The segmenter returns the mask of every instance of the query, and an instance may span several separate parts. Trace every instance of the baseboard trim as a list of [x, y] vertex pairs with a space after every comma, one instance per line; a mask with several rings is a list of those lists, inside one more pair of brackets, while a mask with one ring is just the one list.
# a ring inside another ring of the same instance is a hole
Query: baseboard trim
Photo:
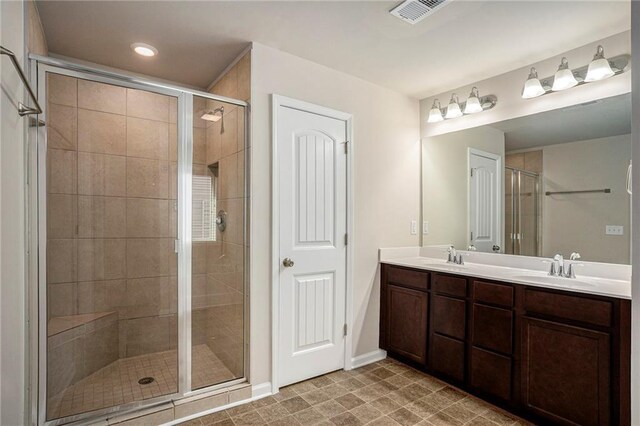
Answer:
[[272, 383], [270, 382], [266, 382], [255, 385], [252, 386], [252, 399], [254, 400], [266, 397], [272, 395]]
[[351, 360], [351, 367], [354, 369], [385, 359], [387, 355], [386, 351], [381, 349], [377, 349], [377, 350], [354, 357]]

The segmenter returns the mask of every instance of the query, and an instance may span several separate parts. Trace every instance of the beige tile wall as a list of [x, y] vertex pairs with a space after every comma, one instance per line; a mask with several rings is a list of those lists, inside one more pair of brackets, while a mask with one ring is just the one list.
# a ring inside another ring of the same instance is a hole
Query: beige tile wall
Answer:
[[[54, 74], [49, 74], [47, 85], [48, 113], [47, 246], [48, 317], [98, 312], [114, 312], [118, 315], [115, 346], [118, 357], [127, 357], [175, 348], [177, 340], [177, 257], [172, 247], [176, 234], [176, 184], [176, 151], [177, 138], [176, 129], [177, 105], [176, 98]], [[49, 361], [57, 366], [56, 358], [52, 352]], [[65, 357], [66, 363], [73, 362], [73, 358]]]
[[[205, 343], [238, 378], [244, 376], [244, 254], [244, 208], [246, 201], [244, 169], [246, 149], [244, 138], [245, 133], [244, 108], [224, 103], [210, 101], [205, 104], [203, 99], [194, 98], [194, 111], [224, 106], [224, 131], [222, 131], [222, 121], [210, 122], [196, 119], [194, 125], [194, 173], [211, 174], [209, 166], [218, 164], [217, 209], [227, 211], [227, 222], [225, 231], [216, 233], [216, 243], [194, 243], [192, 255], [193, 262], [192, 295], [193, 316], [192, 340], [194, 345]], [[250, 97], [250, 54], [247, 54], [212, 87], [211, 93], [247, 101]]]

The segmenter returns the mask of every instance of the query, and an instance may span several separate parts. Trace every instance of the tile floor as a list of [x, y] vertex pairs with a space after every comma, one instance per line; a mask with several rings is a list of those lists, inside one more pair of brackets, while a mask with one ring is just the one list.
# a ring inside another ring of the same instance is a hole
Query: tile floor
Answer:
[[448, 385], [430, 376], [391, 359], [387, 359], [349, 372], [340, 371], [282, 388], [279, 394], [183, 423], [183, 426], [214, 425], [218, 426], [245, 425], [316, 425], [339, 426], [364, 425], [464, 425], [485, 426], [508, 425], [531, 425], [525, 421]]
[[[80, 380], [60, 394], [49, 398], [47, 418], [51, 419], [70, 416], [113, 406], [173, 393], [177, 391], [177, 351], [173, 350], [121, 359]], [[205, 344], [192, 347], [192, 383], [193, 389], [230, 380], [235, 377]], [[137, 380], [150, 376], [156, 380], [150, 384], [140, 385]]]

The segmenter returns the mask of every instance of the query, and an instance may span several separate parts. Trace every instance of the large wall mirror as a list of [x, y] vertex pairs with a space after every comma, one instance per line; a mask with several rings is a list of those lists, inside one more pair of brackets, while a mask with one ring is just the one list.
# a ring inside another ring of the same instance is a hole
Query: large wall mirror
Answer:
[[631, 95], [626, 94], [428, 138], [422, 139], [423, 219], [423, 246], [453, 244], [457, 248], [519, 255], [552, 257], [559, 252], [565, 256], [577, 251], [585, 261], [630, 264], [631, 206], [631, 191], [628, 180], [631, 162]]

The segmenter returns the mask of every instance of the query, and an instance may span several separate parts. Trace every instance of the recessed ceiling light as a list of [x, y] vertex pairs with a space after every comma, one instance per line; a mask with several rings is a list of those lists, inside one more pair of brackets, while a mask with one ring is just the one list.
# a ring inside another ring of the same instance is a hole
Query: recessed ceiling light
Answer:
[[152, 46], [145, 43], [142, 43], [139, 42], [131, 44], [131, 48], [138, 54], [142, 56], [148, 57], [152, 57], [158, 54], [158, 50]]

